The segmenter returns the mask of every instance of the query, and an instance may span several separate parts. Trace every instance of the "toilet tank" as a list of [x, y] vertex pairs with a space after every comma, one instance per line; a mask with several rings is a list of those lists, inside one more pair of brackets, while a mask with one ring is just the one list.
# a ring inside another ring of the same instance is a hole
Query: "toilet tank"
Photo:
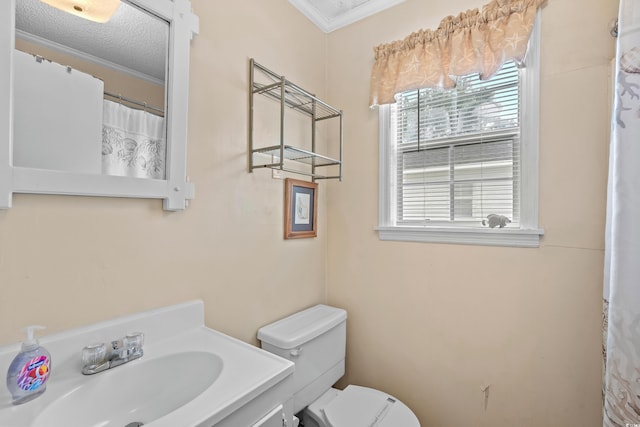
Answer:
[[347, 314], [345, 310], [324, 305], [317, 305], [260, 328], [257, 336], [261, 343], [263, 349], [287, 359], [295, 363], [291, 392], [294, 397], [294, 413], [298, 412], [314, 401], [324, 393], [344, 375], [346, 347], [346, 322]]

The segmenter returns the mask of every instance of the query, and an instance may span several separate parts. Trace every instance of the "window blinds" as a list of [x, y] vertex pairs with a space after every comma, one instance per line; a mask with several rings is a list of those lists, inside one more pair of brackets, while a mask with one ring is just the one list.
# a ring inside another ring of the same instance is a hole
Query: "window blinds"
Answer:
[[456, 78], [456, 87], [452, 89], [422, 89], [405, 92], [397, 96], [397, 101], [392, 110], [392, 122], [395, 128], [396, 166], [395, 207], [396, 221], [399, 225], [434, 224], [439, 221], [454, 222], [460, 225], [479, 226], [483, 218], [490, 214], [505, 215], [517, 224], [519, 220], [520, 144], [520, 89], [518, 68], [510, 61], [491, 79], [484, 81], [476, 74]]

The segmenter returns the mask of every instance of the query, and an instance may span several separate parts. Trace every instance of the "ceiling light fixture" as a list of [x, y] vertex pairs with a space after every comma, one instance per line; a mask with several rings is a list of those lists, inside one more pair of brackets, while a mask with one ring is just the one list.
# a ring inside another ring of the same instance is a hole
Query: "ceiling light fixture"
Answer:
[[114, 15], [120, 4], [120, 0], [40, 0], [40, 1], [56, 8], [80, 17], [99, 23], [105, 23]]

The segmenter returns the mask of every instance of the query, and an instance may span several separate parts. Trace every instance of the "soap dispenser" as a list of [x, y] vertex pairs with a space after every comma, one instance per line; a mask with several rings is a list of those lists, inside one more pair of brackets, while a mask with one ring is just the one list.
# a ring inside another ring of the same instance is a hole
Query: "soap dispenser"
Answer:
[[22, 344], [20, 351], [13, 360], [9, 367], [6, 380], [7, 387], [12, 396], [12, 404], [17, 405], [27, 402], [41, 395], [46, 390], [46, 382], [49, 376], [51, 368], [51, 357], [49, 352], [44, 348], [40, 346], [38, 341], [34, 336], [34, 331], [45, 328], [41, 326], [30, 326], [25, 329], [28, 338]]

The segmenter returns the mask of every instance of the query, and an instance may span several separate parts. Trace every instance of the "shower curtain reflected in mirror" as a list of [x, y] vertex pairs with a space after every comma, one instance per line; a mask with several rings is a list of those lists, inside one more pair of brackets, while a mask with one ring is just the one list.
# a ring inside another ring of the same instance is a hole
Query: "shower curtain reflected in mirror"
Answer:
[[150, 113], [146, 111], [130, 108], [120, 103], [104, 100], [103, 115], [102, 174], [144, 178], [165, 179], [166, 140], [165, 118]]
[[616, 62], [615, 95], [611, 139], [606, 233], [603, 320], [604, 344], [603, 352], [605, 366], [603, 392], [604, 402], [604, 416], [603, 427], [640, 425], [640, 0], [620, 0]]

